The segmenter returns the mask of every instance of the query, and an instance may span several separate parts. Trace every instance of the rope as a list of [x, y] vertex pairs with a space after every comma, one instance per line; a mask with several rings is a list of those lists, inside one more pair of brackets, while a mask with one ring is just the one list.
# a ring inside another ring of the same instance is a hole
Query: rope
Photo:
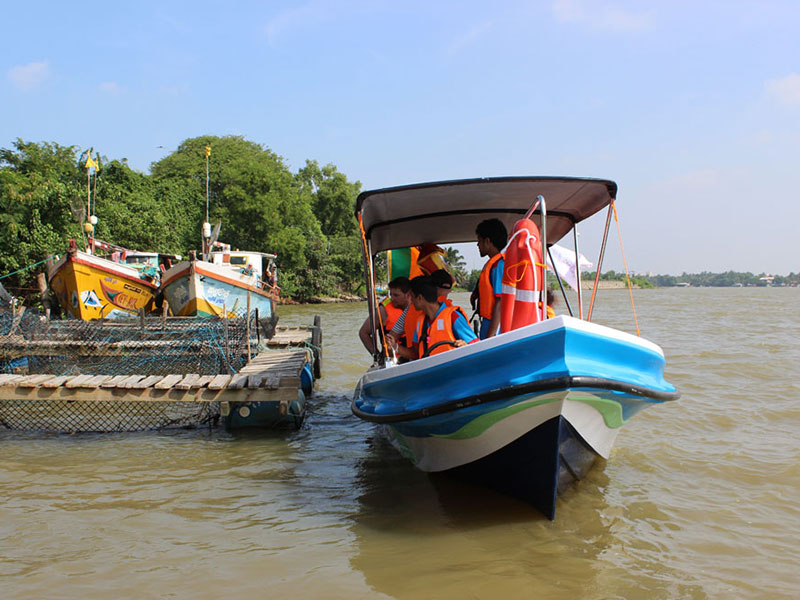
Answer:
[[[378, 316], [379, 330], [384, 353], [387, 359], [389, 358], [388, 348], [385, 337], [384, 327], [377, 296], [374, 284], [373, 285], [373, 301], [376, 308], [376, 312]], [[366, 237], [365, 231], [363, 225], [363, 218], [361, 213], [359, 211], [358, 218], [361, 236], [363, 252], [368, 264], [371, 265], [371, 257], [368, 256]], [[371, 272], [371, 268], [367, 270]]]
[[640, 337], [640, 332], [632, 291], [632, 287], [628, 270], [627, 262], [624, 250], [619, 222], [615, 204], [613, 201], [611, 204], [618, 232], [621, 250], [628, 288], [631, 301], [636, 331], [636, 335]]
[[48, 260], [46, 259], [45, 259], [38, 262], [28, 266], [24, 267], [13, 272], [2, 276], [0, 276], [0, 279], [3, 279], [39, 265], [44, 263]]

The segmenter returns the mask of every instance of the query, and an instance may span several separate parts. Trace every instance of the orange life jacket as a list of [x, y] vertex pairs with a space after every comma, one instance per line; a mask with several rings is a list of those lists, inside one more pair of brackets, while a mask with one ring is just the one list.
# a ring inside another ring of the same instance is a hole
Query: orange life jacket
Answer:
[[490, 277], [492, 269], [497, 262], [505, 256], [499, 252], [487, 261], [482, 270], [479, 277], [479, 284], [478, 288], [479, 294], [479, 313], [482, 318], [491, 320], [496, 300], [495, 294]]
[[[442, 341], [457, 341], [452, 329], [453, 313], [460, 309], [456, 306], [445, 306], [435, 317], [428, 327], [426, 332], [422, 330], [426, 319], [424, 314], [418, 319], [416, 327], [416, 334], [419, 342], [418, 349], [420, 358], [422, 358], [425, 352], [435, 344]], [[440, 353], [450, 350], [454, 346], [447, 344], [443, 344], [430, 352], [429, 356], [433, 356]]]
[[385, 310], [387, 315], [387, 319], [383, 324], [384, 329], [387, 333], [392, 329], [397, 320], [402, 314], [404, 310], [403, 308], [398, 308], [391, 302], [391, 298], [386, 298], [381, 303]]
[[424, 317], [424, 313], [414, 307], [413, 303], [409, 302], [408, 311], [405, 318], [404, 325], [405, 346], [410, 348], [413, 344], [413, 336], [417, 325], [417, 321]]
[[452, 300], [443, 296], [441, 296], [436, 299], [441, 303], [444, 302], [447, 307], [452, 307], [456, 309], [464, 317], [468, 324], [469, 322], [469, 318], [467, 314], [463, 308], [459, 306], [454, 304]]

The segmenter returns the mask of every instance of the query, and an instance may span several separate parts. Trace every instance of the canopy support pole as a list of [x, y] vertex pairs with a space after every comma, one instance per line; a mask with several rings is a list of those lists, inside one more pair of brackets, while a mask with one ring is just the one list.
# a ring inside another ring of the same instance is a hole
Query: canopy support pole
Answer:
[[577, 223], [573, 227], [573, 231], [575, 254], [575, 259], [577, 282], [578, 315], [579, 319], [583, 320], [583, 308], [582, 299], [581, 280], [580, 257], [579, 243], [578, 239], [579, 235], [577, 229]]
[[599, 280], [604, 257], [613, 210], [613, 204], [609, 204], [609, 207], [601, 246], [594, 283], [587, 316], [587, 320], [591, 321], [594, 303], [599, 284]]

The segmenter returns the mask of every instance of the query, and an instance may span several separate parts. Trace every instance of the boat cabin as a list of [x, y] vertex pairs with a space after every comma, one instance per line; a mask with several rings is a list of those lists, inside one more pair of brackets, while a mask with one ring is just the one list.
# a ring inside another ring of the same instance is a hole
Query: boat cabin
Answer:
[[234, 251], [227, 250], [211, 251], [210, 260], [213, 264], [228, 267], [239, 275], [252, 275], [264, 284], [263, 288], [273, 286], [277, 281], [277, 269], [274, 261], [276, 254], [256, 252]]

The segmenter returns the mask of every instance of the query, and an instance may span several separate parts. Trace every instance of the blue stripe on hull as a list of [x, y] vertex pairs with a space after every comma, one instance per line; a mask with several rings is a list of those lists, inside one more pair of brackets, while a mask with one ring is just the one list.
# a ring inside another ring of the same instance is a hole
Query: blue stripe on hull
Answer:
[[[437, 406], [445, 402], [546, 379], [570, 376], [597, 377], [621, 381], [656, 390], [675, 391], [663, 378], [664, 359], [660, 354], [613, 338], [560, 328], [542, 334], [525, 338], [468, 355], [431, 368], [405, 373], [398, 366], [398, 375], [373, 382], [364, 382], [354, 404], [360, 411], [377, 415], [399, 414]], [[417, 431], [416, 435], [428, 427], [430, 433], [445, 435], [459, 429], [475, 417], [519, 401], [521, 396], [459, 410], [453, 413], [408, 422]], [[625, 420], [650, 402], [614, 391], [586, 389], [594, 395], [620, 402]]]

